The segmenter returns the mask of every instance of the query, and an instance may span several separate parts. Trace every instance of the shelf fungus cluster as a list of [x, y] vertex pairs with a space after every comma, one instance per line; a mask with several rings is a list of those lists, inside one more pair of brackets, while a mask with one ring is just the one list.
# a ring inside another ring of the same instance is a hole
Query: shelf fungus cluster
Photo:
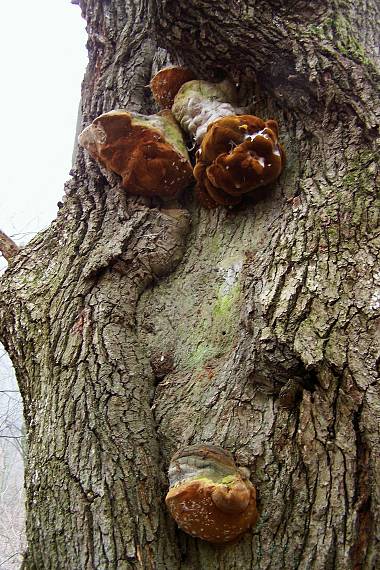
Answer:
[[[273, 183], [279, 176], [284, 166], [285, 155], [278, 141], [278, 126], [275, 120], [265, 121], [255, 116], [247, 114], [237, 106], [237, 94], [234, 86], [227, 80], [217, 83], [194, 79], [192, 72], [182, 67], [170, 67], [162, 70], [152, 79], [150, 86], [157, 102], [164, 110], [155, 115], [147, 116], [122, 110], [111, 111], [98, 117], [79, 135], [79, 143], [88, 150], [91, 156], [107, 169], [122, 176], [122, 186], [130, 193], [171, 199], [188, 186], [194, 175], [196, 182], [195, 194], [204, 207], [233, 206], [239, 203], [245, 195], [253, 195], [256, 189]], [[194, 171], [191, 165], [182, 132], [186, 131], [198, 146]]]
[[170, 488], [166, 498], [167, 507], [180, 528], [191, 535], [213, 543], [224, 543], [232, 541], [238, 538], [256, 523], [258, 516], [256, 505], [256, 492], [254, 486], [237, 467], [231, 454], [220, 447], [211, 445], [193, 445], [178, 451], [173, 457], [169, 467], [169, 476]]
[[116, 110], [100, 115], [79, 135], [79, 144], [85, 148], [94, 159], [107, 169], [120, 175], [122, 179], [122, 185], [129, 193], [147, 196], [158, 196], [169, 199], [174, 197], [192, 181], [192, 169], [185, 144], [183, 140], [182, 133], [170, 111], [163, 111], [157, 115], [146, 116], [121, 110]]
[[174, 116], [182, 127], [200, 147], [197, 153], [194, 174], [196, 181], [196, 195], [203, 206], [210, 208], [220, 205], [231, 206], [238, 204], [246, 194], [253, 194], [256, 189], [273, 183], [280, 175], [284, 165], [285, 155], [278, 141], [278, 126], [275, 120], [264, 121], [256, 116], [244, 114], [244, 110], [237, 108], [237, 95], [234, 86], [227, 80], [217, 83], [198, 80], [186, 81], [186, 77], [182, 68], [169, 68], [160, 72], [153, 80], [151, 86], [153, 94], [159, 104], [163, 84], [174, 96], [172, 110]]

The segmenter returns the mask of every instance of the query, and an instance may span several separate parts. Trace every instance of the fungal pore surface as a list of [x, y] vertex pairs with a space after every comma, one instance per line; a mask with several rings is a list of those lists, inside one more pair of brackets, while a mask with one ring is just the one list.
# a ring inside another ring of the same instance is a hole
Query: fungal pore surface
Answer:
[[206, 444], [190, 446], [179, 451], [173, 456], [169, 469], [170, 488], [166, 498], [167, 507], [180, 528], [191, 535], [213, 543], [225, 543], [235, 540], [255, 524], [258, 517], [256, 506], [256, 492], [254, 486], [236, 466], [232, 454], [220, 447]]
[[100, 115], [79, 135], [79, 144], [85, 148], [94, 159], [107, 169], [114, 172], [122, 177], [122, 185], [129, 193], [150, 196], [158, 195], [162, 198], [170, 199], [174, 197], [192, 181], [192, 169], [181, 131], [170, 111], [163, 111], [156, 115], [147, 116], [122, 110], [116, 110]]

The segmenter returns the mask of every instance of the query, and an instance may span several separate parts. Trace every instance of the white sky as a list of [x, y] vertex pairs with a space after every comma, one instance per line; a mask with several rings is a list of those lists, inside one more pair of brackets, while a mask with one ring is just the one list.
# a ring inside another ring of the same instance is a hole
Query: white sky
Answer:
[[[1, 121], [0, 164], [1, 168], [0, 191], [0, 228], [22, 245], [31, 238], [35, 232], [46, 227], [56, 215], [58, 202], [63, 194], [63, 184], [69, 178], [81, 84], [87, 62], [85, 23], [82, 18], [79, 6], [70, 4], [70, 0], [11, 0], [1, 5], [2, 30], [0, 36], [1, 83], [0, 96]], [[4, 261], [0, 256], [0, 267], [4, 267]]]

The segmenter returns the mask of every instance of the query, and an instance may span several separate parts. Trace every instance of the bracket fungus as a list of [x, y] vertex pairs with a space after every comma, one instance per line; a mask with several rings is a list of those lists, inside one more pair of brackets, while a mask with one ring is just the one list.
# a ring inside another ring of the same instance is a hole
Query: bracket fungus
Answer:
[[191, 535], [213, 543], [224, 543], [232, 541], [238, 538], [257, 522], [258, 515], [256, 505], [256, 493], [255, 488], [242, 471], [237, 468], [231, 453], [217, 446], [203, 444], [190, 446], [178, 451], [172, 458], [169, 468], [169, 476], [170, 488], [166, 498], [167, 507], [180, 528]]
[[219, 205], [233, 206], [239, 203], [244, 195], [251, 194], [258, 188], [269, 185], [277, 179], [283, 169], [285, 158], [284, 152], [278, 141], [278, 126], [275, 120], [264, 121], [256, 116], [244, 114], [244, 110], [237, 107], [237, 94], [233, 85], [227, 80], [217, 83], [199, 80], [183, 82], [174, 98], [172, 109], [173, 114], [184, 130], [188, 132], [200, 147], [196, 155], [196, 165], [193, 172], [197, 182], [195, 192], [202, 205], [208, 208], [213, 208]]
[[153, 78], [150, 83], [150, 87], [153, 94], [154, 98], [161, 108], [166, 109], [171, 109], [176, 95], [183, 84], [195, 79], [194, 74], [189, 69], [177, 66], [172, 66], [161, 69]]
[[279, 177], [283, 168], [285, 158], [284, 153], [278, 141], [278, 127], [276, 121], [272, 120], [265, 121], [252, 115], [222, 117], [210, 125], [197, 154], [197, 161], [194, 169], [194, 173], [197, 183], [195, 192], [200, 202], [210, 209], [219, 205], [229, 206], [238, 204], [244, 195], [251, 194], [258, 188], [269, 185]]
[[85, 148], [94, 159], [107, 169], [114, 172], [122, 177], [122, 185], [129, 193], [147, 196], [158, 196], [169, 199], [174, 197], [189, 184], [192, 178], [192, 169], [185, 144], [183, 140], [182, 133], [170, 111], [163, 111], [159, 114], [147, 116], [122, 110], [115, 110], [98, 116], [79, 136], [79, 144]]
[[196, 144], [200, 144], [209, 126], [218, 118], [238, 114], [243, 111], [237, 107], [237, 94], [233, 85], [227, 80], [217, 83], [213, 83], [201, 80], [194, 80], [183, 84], [174, 98], [172, 109], [173, 114], [184, 130], [188, 132], [195, 140]]

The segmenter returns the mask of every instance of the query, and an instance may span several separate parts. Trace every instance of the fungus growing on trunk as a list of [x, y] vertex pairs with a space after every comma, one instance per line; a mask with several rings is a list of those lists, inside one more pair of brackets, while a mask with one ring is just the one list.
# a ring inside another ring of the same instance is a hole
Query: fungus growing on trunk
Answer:
[[258, 517], [256, 505], [256, 492], [254, 487], [244, 474], [236, 466], [232, 454], [220, 447], [216, 446], [203, 444], [190, 446], [179, 451], [173, 456], [169, 468], [169, 476], [170, 488], [166, 498], [167, 507], [180, 528], [191, 535], [213, 543], [223, 543], [233, 541], [254, 525]]
[[188, 69], [177, 66], [171, 66], [173, 67], [168, 67], [161, 70], [154, 76], [150, 83], [150, 87], [153, 94], [154, 98], [161, 108], [170, 110], [173, 105], [175, 96], [184, 83], [188, 82], [195, 79], [194, 74]]
[[224, 117], [215, 121], [209, 127], [197, 155], [197, 160], [194, 170], [194, 175], [197, 181], [196, 194], [201, 203], [210, 208], [219, 205], [229, 206], [239, 203], [244, 195], [251, 194], [258, 188], [269, 185], [279, 177], [284, 165], [284, 153], [278, 141], [278, 126], [274, 120], [265, 121], [252, 115], [242, 115]]
[[269, 185], [277, 179], [283, 169], [285, 156], [278, 140], [278, 127], [276, 121], [272, 120], [265, 121], [252, 115], [244, 114], [244, 110], [237, 107], [237, 94], [235, 88], [229, 81], [225, 80], [217, 84], [199, 80], [192, 80], [183, 84], [174, 98], [172, 112], [184, 130], [189, 133], [200, 147], [196, 155], [196, 165], [193, 173], [197, 181], [195, 192], [203, 206], [210, 208], [220, 205], [231, 206], [238, 204], [244, 195], [253, 193], [257, 188]]
[[180, 129], [170, 111], [163, 111], [157, 115], [146, 116], [121, 110], [116, 110], [100, 115], [79, 136], [79, 144], [88, 150], [90, 155], [107, 169], [114, 172], [122, 177], [122, 185], [129, 193], [147, 196], [159, 196], [167, 199], [175, 197], [178, 193], [188, 185], [192, 178], [192, 169]]
[[184, 130], [188, 132], [195, 140], [197, 144], [201, 143], [209, 125], [219, 118], [222, 117], [240, 114], [244, 110], [237, 108], [237, 94], [233, 85], [227, 80], [217, 83], [213, 83], [201, 80], [193, 80], [182, 85], [175, 97], [172, 109], [173, 114]]

